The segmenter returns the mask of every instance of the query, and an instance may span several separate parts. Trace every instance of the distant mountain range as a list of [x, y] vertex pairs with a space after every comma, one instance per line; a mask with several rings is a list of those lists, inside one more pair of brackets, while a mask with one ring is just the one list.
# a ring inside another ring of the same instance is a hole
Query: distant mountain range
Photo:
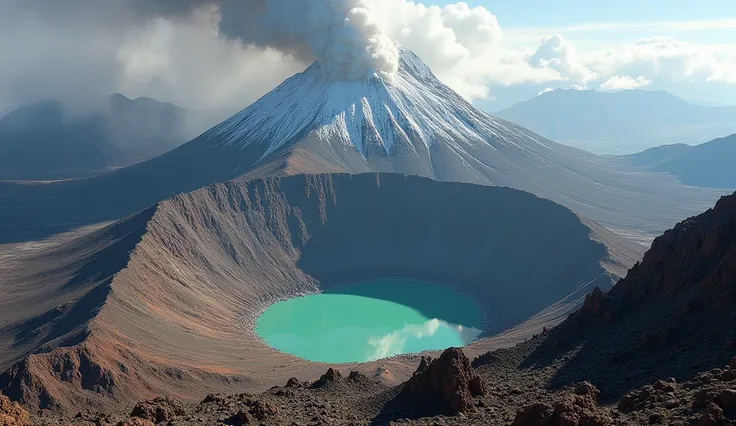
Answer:
[[17, 108], [0, 117], [0, 179], [11, 180], [51, 180], [72, 178], [99, 173], [105, 170], [132, 164], [149, 159], [173, 149], [194, 136], [188, 126], [188, 120], [193, 119], [192, 113], [173, 105], [146, 98], [130, 99], [118, 93], [84, 108], [73, 107], [57, 101], [49, 101], [30, 104]]
[[551, 140], [599, 154], [629, 154], [653, 147], [668, 144], [699, 144], [727, 134], [736, 133], [736, 107], [707, 107], [693, 104], [664, 91], [631, 90], [612, 93], [593, 91], [565, 90], [554, 90], [495, 113], [498, 116], [523, 126]]
[[639, 153], [622, 157], [626, 161], [634, 165], [647, 167], [655, 171], [666, 172], [677, 176], [682, 183], [689, 185], [715, 188], [736, 189], [736, 134], [727, 137], [717, 139], [700, 145], [692, 146], [682, 144], [668, 145], [652, 148]]

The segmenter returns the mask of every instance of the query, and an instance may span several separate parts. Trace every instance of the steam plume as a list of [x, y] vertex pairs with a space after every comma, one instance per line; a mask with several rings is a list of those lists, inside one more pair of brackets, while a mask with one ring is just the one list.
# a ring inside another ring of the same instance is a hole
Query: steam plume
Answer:
[[371, 6], [371, 0], [162, 0], [155, 2], [148, 0], [128, 0], [145, 16], [156, 14], [171, 17], [186, 17], [199, 7], [216, 6], [220, 13], [219, 29], [222, 34], [228, 37], [238, 39], [247, 44], [276, 48], [302, 59], [317, 57], [330, 77], [343, 80], [362, 80], [378, 73], [385, 78], [389, 78], [398, 70], [398, 51], [392, 40], [384, 34], [374, 18]]

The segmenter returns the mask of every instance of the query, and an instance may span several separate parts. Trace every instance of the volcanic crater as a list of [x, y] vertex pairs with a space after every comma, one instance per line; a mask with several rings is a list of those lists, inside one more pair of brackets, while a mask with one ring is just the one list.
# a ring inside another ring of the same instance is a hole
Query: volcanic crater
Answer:
[[[477, 301], [486, 319], [481, 339], [465, 349], [472, 355], [514, 343], [562, 319], [593, 287], [609, 288], [642, 255], [643, 247], [629, 242], [553, 202], [510, 188], [444, 182], [396, 174], [327, 174], [258, 179], [217, 184], [170, 198], [112, 225], [19, 260], [5, 284], [9, 297], [1, 301], [0, 355], [0, 389], [12, 398], [37, 407], [74, 407], [84, 400], [92, 404], [126, 403], [150, 395], [169, 395], [193, 400], [208, 392], [264, 389], [285, 382], [287, 378], [314, 379], [326, 370], [325, 364], [306, 361], [270, 348], [253, 331], [255, 317], [272, 303], [290, 297], [329, 290], [338, 291], [344, 284], [389, 278], [404, 278], [446, 286]], [[366, 374], [399, 382], [414, 370], [419, 355], [406, 355], [353, 366]]]

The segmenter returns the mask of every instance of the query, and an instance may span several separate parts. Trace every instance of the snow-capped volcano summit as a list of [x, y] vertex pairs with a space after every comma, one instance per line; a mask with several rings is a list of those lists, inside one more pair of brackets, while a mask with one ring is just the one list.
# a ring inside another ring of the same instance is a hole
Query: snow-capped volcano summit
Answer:
[[340, 81], [329, 78], [319, 62], [315, 62], [305, 71], [290, 78], [271, 92], [208, 133], [219, 144], [242, 146], [257, 144], [267, 145], [264, 157], [312, 133], [326, 144], [351, 146], [364, 156], [377, 155], [391, 157], [395, 154], [429, 152], [435, 144], [442, 142], [452, 144], [455, 149], [462, 149], [452, 141], [476, 144], [502, 144], [509, 141], [503, 135], [516, 132], [513, 127], [478, 110], [436, 78], [430, 69], [413, 52], [400, 48], [400, 66], [393, 78], [387, 79], [375, 74], [367, 81]]
[[[119, 218], [177, 193], [191, 191], [213, 183], [236, 179], [299, 174], [392, 172], [429, 177], [437, 180], [512, 187], [555, 201], [610, 228], [649, 235], [658, 234], [683, 219], [708, 208], [725, 192], [685, 186], [669, 175], [651, 173], [608, 157], [601, 157], [547, 140], [522, 127], [480, 111], [440, 81], [420, 59], [408, 50], [401, 49], [399, 69], [391, 78], [382, 78], [379, 74], [361, 81], [340, 81], [330, 78], [318, 62], [288, 80], [245, 109], [186, 144], [160, 157], [96, 178], [35, 187], [28, 198], [62, 200], [47, 209], [54, 212], [54, 221], [66, 223], [92, 222]], [[0, 223], [32, 222], [32, 229], [41, 229], [48, 217], [34, 218], [31, 213], [13, 209], [11, 217], [0, 214]], [[89, 204], [94, 200], [87, 217], [80, 219], [76, 206]]]

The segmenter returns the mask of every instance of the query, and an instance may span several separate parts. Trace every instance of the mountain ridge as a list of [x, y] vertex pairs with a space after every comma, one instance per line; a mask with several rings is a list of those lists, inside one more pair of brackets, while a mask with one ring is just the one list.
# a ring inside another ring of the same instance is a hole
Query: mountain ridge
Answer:
[[694, 144], [705, 142], [724, 135], [736, 132], [736, 107], [705, 107], [688, 102], [668, 92], [636, 89], [616, 92], [580, 91], [572, 90], [554, 90], [494, 113], [498, 116], [519, 124], [548, 138], [599, 154], [629, 154], [660, 145], [681, 143]]
[[103, 99], [78, 105], [51, 100], [28, 104], [12, 110], [0, 118], [0, 179], [13, 180], [52, 180], [85, 177], [143, 161], [164, 153], [187, 141], [192, 135], [188, 134], [190, 120], [198, 120], [191, 113], [167, 102], [160, 102], [147, 98], [130, 99], [117, 93]]
[[688, 185], [717, 188], [730, 189], [736, 188], [736, 173], [731, 160], [736, 157], [736, 134], [716, 139], [696, 146], [684, 145], [672, 145], [653, 148], [640, 153], [624, 157], [625, 160], [633, 164], [648, 167], [653, 171], [670, 173], [675, 176], [682, 182]]

